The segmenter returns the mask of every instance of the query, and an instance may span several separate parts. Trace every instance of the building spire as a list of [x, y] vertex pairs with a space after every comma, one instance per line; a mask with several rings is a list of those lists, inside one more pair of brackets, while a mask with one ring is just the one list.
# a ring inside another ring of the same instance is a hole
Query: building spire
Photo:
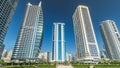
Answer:
[[29, 5], [31, 6], [32, 5], [29, 1], [28, 4]]
[[39, 7], [41, 7], [41, 2], [42, 4], [41, 0], [39, 3]]

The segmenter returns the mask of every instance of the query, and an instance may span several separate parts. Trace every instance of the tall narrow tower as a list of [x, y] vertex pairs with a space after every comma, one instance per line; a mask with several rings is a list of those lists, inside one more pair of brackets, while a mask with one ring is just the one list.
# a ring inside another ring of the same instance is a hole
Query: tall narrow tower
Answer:
[[40, 2], [39, 5], [33, 5], [29, 3], [28, 2], [27, 8], [23, 22], [23, 23], [21, 27], [20, 32], [17, 39], [14, 49], [12, 57], [13, 60], [17, 60], [24, 61], [28, 59], [29, 60], [33, 60], [37, 58], [40, 51], [42, 41], [43, 37], [43, 16], [41, 4]]
[[6, 45], [3, 44], [7, 31], [8, 28], [10, 23], [15, 10], [18, 2], [18, 0], [0, 0], [0, 59], [2, 54], [2, 53], [4, 49], [4, 46]]
[[87, 62], [85, 63], [92, 62], [97, 62], [98, 59], [100, 59], [100, 54], [98, 46], [95, 35], [91, 19], [88, 7], [87, 6], [79, 5], [75, 11], [73, 16], [74, 30], [76, 44], [77, 56], [77, 60], [80, 61]]
[[107, 51], [108, 58], [110, 58], [112, 60], [120, 60], [120, 35], [116, 25], [115, 26], [115, 22], [111, 20], [105, 20], [107, 21], [103, 21], [100, 25], [100, 28], [104, 43], [106, 51]]
[[66, 24], [62, 23], [54, 23], [53, 36], [53, 42], [52, 55], [52, 60], [58, 62], [64, 62], [66, 59], [66, 50], [65, 47], [66, 49], [65, 44], [64, 31], [64, 25]]

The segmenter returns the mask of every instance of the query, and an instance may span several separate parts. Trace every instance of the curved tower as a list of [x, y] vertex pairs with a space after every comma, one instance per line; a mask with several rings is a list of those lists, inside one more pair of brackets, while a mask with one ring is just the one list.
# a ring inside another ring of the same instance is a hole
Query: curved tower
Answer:
[[9, 26], [10, 23], [15, 10], [18, 3], [18, 0], [0, 0], [0, 58], [1, 58], [3, 50], [4, 50], [5, 45], [3, 43], [8, 29], [10, 25]]
[[43, 35], [43, 15], [42, 10], [41, 3], [40, 1], [39, 5], [33, 5], [29, 3], [28, 3], [25, 15], [22, 26], [20, 30], [20, 32], [15, 45], [12, 57], [13, 61], [14, 60], [24, 61], [28, 59], [29, 60], [35, 60], [37, 58], [40, 51], [42, 41]]
[[107, 21], [102, 21], [102, 23], [100, 25], [100, 29], [103, 40], [107, 54], [107, 57], [112, 60], [120, 60], [120, 38], [119, 31], [114, 21], [110, 20], [105, 20]]

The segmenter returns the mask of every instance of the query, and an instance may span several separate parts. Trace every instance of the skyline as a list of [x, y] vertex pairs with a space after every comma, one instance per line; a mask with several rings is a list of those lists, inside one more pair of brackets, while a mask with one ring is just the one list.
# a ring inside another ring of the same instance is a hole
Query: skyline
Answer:
[[[53, 0], [51, 1], [47, 1], [43, 0], [42, 3], [43, 12], [44, 18], [44, 24], [45, 29], [44, 33], [43, 44], [41, 48], [42, 50], [39, 52], [44, 52], [48, 50], [50, 53], [52, 49], [52, 26], [53, 22], [59, 21], [61, 22], [65, 22], [66, 28], [65, 26], [66, 31], [65, 29], [66, 37], [65, 35], [66, 46], [67, 52], [74, 54], [76, 53], [76, 48], [73, 28], [73, 24], [72, 17], [73, 13], [78, 5], [87, 5], [89, 9], [91, 16], [91, 20], [92, 18], [93, 25], [95, 32], [95, 34], [97, 38], [97, 40], [100, 50], [103, 48], [103, 44], [100, 32], [99, 27], [100, 22], [107, 19], [110, 19], [115, 21], [118, 28], [120, 31], [120, 26], [118, 26], [120, 21], [119, 19], [120, 15], [120, 14], [117, 13], [120, 12], [120, 10], [118, 6], [120, 6], [119, 1], [117, 0], [119, 2], [114, 2], [114, 0], [112, 0], [110, 1], [109, 0], [105, 1], [104, 0], [100, 1], [96, 1], [92, 2], [90, 1], [86, 1], [86, 2], [81, 0], [77, 1], [79, 0], [73, 1], [74, 0], [59, 1]], [[25, 12], [26, 4], [29, 2], [33, 4], [38, 4], [39, 2], [39, 0], [27, 0], [25, 1], [19, 1], [13, 18], [9, 28], [8, 31], [7, 35], [5, 39], [5, 49], [9, 50], [14, 48], [13, 47], [15, 46], [15, 41], [16, 43], [17, 36], [20, 30], [21, 25]], [[103, 2], [106, 2], [108, 5], [105, 6], [106, 3], [104, 5]], [[100, 11], [102, 8], [107, 10]], [[109, 12], [110, 13], [106, 12], [109, 10], [113, 10]], [[55, 5], [50, 2], [53, 2], [54, 1]], [[111, 7], [110, 6], [113, 8], [108, 8], [106, 7]], [[112, 2], [114, 4], [111, 6]], [[65, 3], [69, 2], [68, 3], [68, 4]], [[49, 42], [49, 47], [48, 45]], [[70, 49], [71, 48], [72, 48], [74, 49]], [[68, 51], [69, 48], [70, 50]], [[115, 7], [117, 8], [114, 8]], [[64, 11], [61, 11], [62, 10]], [[20, 12], [22, 13], [19, 13]]]

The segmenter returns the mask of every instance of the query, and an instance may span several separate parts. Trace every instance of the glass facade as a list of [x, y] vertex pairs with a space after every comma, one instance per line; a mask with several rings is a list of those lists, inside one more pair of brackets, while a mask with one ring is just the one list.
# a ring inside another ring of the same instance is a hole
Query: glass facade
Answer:
[[0, 59], [2, 59], [2, 55], [4, 51], [5, 45], [4, 44], [0, 46]]
[[58, 34], [59, 32], [58, 39], [58, 59], [61, 60], [62, 60], [62, 50], [61, 37], [61, 25], [58, 25], [58, 32], [59, 30]]
[[22, 26], [17, 40], [15, 45], [12, 57], [13, 61], [14, 59], [19, 60], [33, 59], [37, 58], [40, 51], [40, 50], [42, 44], [43, 34], [43, 16], [42, 9], [41, 5], [37, 6], [39, 5], [33, 5], [29, 3], [28, 4], [26, 12]]
[[64, 23], [54, 23], [53, 36], [53, 42], [52, 55], [52, 60], [55, 61], [60, 62], [64, 62], [66, 59], [66, 50], [64, 38]]
[[0, 0], [0, 48], [1, 54], [3, 50], [1, 47], [3, 47], [3, 43], [5, 36], [7, 32], [7, 30], [9, 26], [11, 19], [13, 15], [13, 14], [18, 2], [18, 0]]
[[91, 25], [88, 12], [86, 8], [81, 8], [82, 10], [83, 19], [85, 27], [86, 34], [87, 38], [87, 41], [90, 42], [94, 43], [95, 41], [93, 33], [92, 27], [90, 27]]
[[95, 45], [89, 45], [90, 56], [94, 57], [98, 57], [98, 54], [97, 49]]
[[100, 23], [100, 28], [102, 36], [104, 43], [105, 48], [107, 52], [108, 58], [110, 58], [112, 60], [120, 60], [120, 43], [119, 39], [120, 37], [119, 32], [115, 24], [115, 22], [110, 20], [105, 20], [107, 21], [103, 21], [101, 25]]
[[[82, 30], [83, 32], [82, 28], [83, 27], [79, 25], [81, 24], [76, 22], [81, 22], [82, 19], [80, 17], [77, 12], [79, 12], [79, 10], [76, 10], [76, 14], [75, 12], [74, 16], [77, 16], [73, 18], [74, 25], [73, 23], [74, 27], [74, 33], [76, 34], [75, 37], [77, 44], [76, 42], [76, 46], [77, 50], [76, 48], [77, 52], [77, 57], [84, 57], [85, 55], [85, 48], [84, 50], [85, 47], [83, 41], [82, 34], [83, 36]], [[75, 29], [75, 27], [76, 27], [76, 28]], [[78, 29], [79, 29], [79, 30], [78, 31]]]
[[100, 54], [98, 46], [95, 35], [91, 19], [88, 7], [86, 6], [80, 5], [80, 7], [79, 5], [73, 15], [73, 19], [74, 31], [76, 44], [77, 56], [77, 61], [84, 60], [86, 62], [85, 60], [90, 60], [90, 62], [94, 62], [92, 60], [98, 61], [100, 58]]

